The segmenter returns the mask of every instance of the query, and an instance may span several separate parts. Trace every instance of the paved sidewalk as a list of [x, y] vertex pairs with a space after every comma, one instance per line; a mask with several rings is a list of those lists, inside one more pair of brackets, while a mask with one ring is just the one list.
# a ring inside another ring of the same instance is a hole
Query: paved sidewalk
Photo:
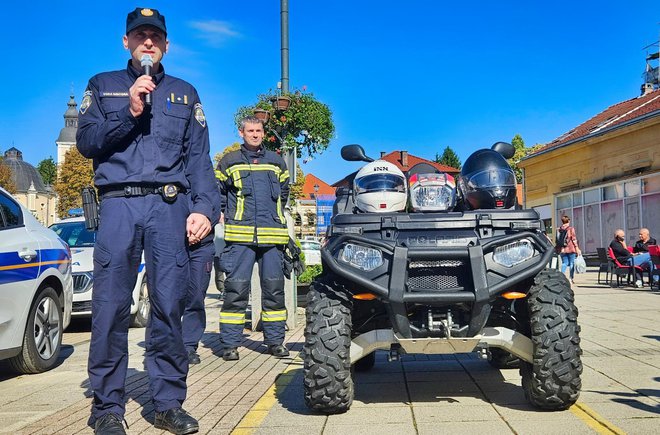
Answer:
[[[518, 370], [496, 370], [473, 354], [437, 356], [405, 356], [398, 362], [387, 363], [385, 352], [378, 352], [376, 366], [367, 373], [355, 373], [356, 395], [352, 408], [344, 414], [328, 416], [310, 412], [303, 403], [302, 364], [296, 357], [302, 346], [304, 316], [299, 316], [299, 324], [286, 334], [288, 346], [292, 351], [290, 358], [278, 360], [265, 353], [261, 333], [246, 334], [239, 362], [225, 362], [219, 357], [217, 292], [210, 288], [207, 301], [208, 323], [200, 353], [203, 363], [191, 367], [189, 378], [189, 397], [184, 406], [200, 421], [201, 434], [264, 434], [288, 432], [309, 434], [378, 433], [426, 434], [437, 433], [469, 434], [485, 432], [495, 434], [564, 434], [611, 433], [651, 434], [660, 432], [660, 293], [650, 293], [648, 289], [614, 288], [596, 284], [596, 272], [576, 275], [576, 302], [579, 307], [584, 368], [582, 392], [577, 405], [564, 412], [539, 412], [528, 405], [522, 392]], [[87, 425], [91, 401], [86, 372], [89, 329], [83, 321], [65, 333], [64, 362], [54, 370], [40, 375], [18, 376], [0, 374], [0, 432], [14, 434], [93, 433]], [[144, 329], [131, 329], [129, 336], [130, 350], [127, 415], [130, 435], [164, 433], [152, 427], [153, 415], [146, 373], [142, 365]]]

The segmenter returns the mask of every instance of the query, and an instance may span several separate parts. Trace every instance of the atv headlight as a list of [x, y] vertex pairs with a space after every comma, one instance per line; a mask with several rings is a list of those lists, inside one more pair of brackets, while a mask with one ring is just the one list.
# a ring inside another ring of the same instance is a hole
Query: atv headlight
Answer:
[[529, 240], [522, 240], [517, 242], [516, 242], [499, 247], [495, 249], [493, 256], [495, 262], [506, 267], [511, 267], [524, 261], [531, 258], [534, 254], [534, 248]]
[[382, 254], [379, 250], [349, 243], [344, 246], [340, 256], [340, 260], [352, 266], [362, 270], [369, 271], [373, 270], [383, 264]]
[[454, 180], [450, 175], [442, 173], [432, 173], [430, 174], [415, 174], [410, 177], [409, 181], [410, 187], [409, 191], [411, 204], [413, 211], [444, 211], [453, 209], [456, 202], [456, 192]]

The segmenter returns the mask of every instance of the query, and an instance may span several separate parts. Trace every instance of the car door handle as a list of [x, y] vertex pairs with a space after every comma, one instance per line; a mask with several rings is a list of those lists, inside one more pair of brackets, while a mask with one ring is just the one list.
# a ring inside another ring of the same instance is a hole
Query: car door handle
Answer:
[[37, 252], [33, 250], [27, 248], [23, 248], [23, 250], [19, 251], [18, 255], [27, 262], [29, 262], [36, 258], [37, 254]]

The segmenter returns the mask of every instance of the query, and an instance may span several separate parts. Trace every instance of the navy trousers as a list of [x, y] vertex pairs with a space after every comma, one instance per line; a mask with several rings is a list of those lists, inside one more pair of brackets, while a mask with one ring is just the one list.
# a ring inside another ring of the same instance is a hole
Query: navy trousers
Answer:
[[204, 303], [211, 276], [211, 271], [213, 267], [215, 248], [213, 241], [213, 233], [211, 233], [199, 243], [189, 247], [190, 273], [190, 279], [188, 287], [185, 308], [182, 321], [183, 333], [183, 340], [187, 351], [196, 350], [206, 326], [206, 312]]
[[225, 348], [235, 348], [240, 345], [245, 322], [245, 312], [249, 299], [252, 272], [255, 261], [258, 263], [262, 293], [262, 312], [261, 316], [265, 345], [283, 344], [285, 332], [286, 314], [284, 291], [283, 258], [281, 249], [276, 246], [261, 247], [257, 246], [228, 243], [220, 257], [220, 266], [226, 272], [225, 285], [225, 297], [220, 316], [220, 338]]
[[140, 197], [102, 199], [100, 207], [100, 223], [94, 253], [94, 279], [92, 301], [92, 326], [88, 370], [91, 388], [94, 394], [92, 417], [96, 419], [110, 412], [123, 415], [125, 410], [125, 382], [128, 359], [128, 335], [131, 294], [135, 284], [142, 251], [144, 251], [151, 308], [149, 323], [145, 331], [146, 363], [155, 411], [163, 411], [181, 406], [186, 396], [186, 379], [188, 371], [188, 361], [182, 338], [181, 321], [189, 278], [188, 255], [185, 243], [186, 220], [189, 210], [187, 194], [179, 194], [173, 203], [165, 203], [161, 196], [152, 194]]

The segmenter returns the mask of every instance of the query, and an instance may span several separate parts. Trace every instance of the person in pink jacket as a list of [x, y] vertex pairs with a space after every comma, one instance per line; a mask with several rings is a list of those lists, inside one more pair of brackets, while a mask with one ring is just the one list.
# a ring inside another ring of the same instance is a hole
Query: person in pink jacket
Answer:
[[562, 224], [557, 231], [557, 240], [559, 240], [559, 235], [562, 231], [566, 231], [565, 242], [564, 246], [558, 247], [562, 263], [561, 271], [565, 274], [566, 272], [566, 268], [569, 268], [570, 280], [572, 284], [574, 283], [575, 261], [576, 256], [581, 255], [581, 251], [579, 248], [575, 230], [570, 224], [570, 218], [565, 215], [561, 217]]

